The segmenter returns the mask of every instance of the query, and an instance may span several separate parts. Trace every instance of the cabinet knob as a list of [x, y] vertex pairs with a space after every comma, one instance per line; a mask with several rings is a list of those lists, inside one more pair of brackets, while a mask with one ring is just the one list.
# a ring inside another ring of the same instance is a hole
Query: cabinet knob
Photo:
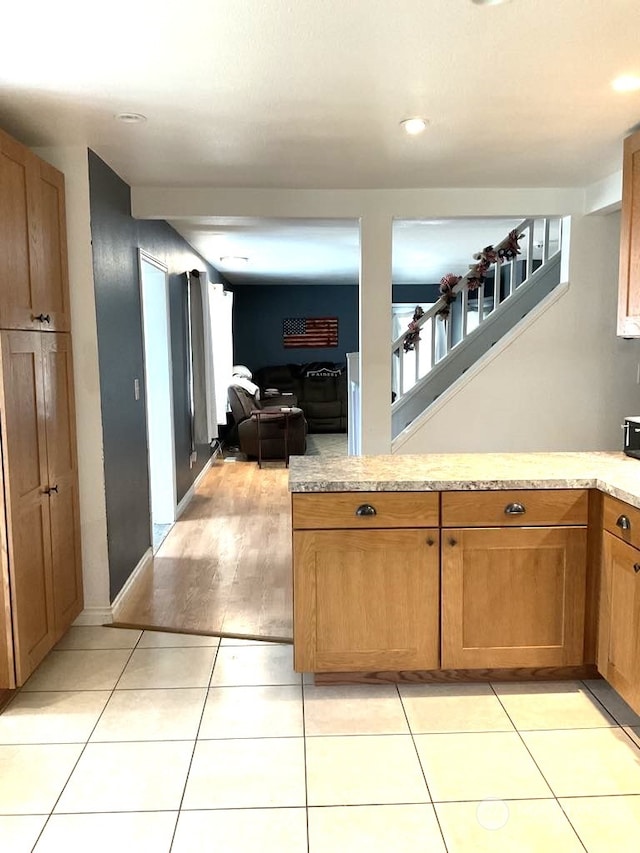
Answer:
[[42, 313], [38, 315], [33, 318], [37, 320], [40, 322], [46, 323], [50, 323], [51, 319], [49, 314], [42, 314]]
[[453, 547], [457, 545], [457, 541], [455, 538], [451, 537], [448, 540], [448, 544]]
[[616, 524], [621, 530], [626, 531], [631, 530], [631, 523], [628, 517], [624, 515], [622, 515], [617, 518]]
[[430, 547], [432, 547], [435, 543], [435, 541], [432, 537], [428, 537], [426, 540], [426, 544]]
[[355, 515], [361, 517], [369, 517], [377, 515], [377, 511], [372, 505], [368, 504], [363, 504], [358, 507], [355, 512]]
[[521, 515], [525, 514], [526, 510], [524, 506], [520, 503], [515, 502], [508, 504], [505, 508], [504, 513], [507, 515]]
[[640, 573], [640, 563], [634, 563], [633, 567], [635, 574]]

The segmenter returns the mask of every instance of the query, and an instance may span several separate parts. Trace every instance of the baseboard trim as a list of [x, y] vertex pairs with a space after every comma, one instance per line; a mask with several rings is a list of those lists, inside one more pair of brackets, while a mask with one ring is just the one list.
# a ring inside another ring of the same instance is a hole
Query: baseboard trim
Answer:
[[196, 478], [194, 482], [177, 505], [176, 512], [176, 521], [179, 519], [192, 499], [199, 484], [210, 468], [215, 458], [215, 454], [208, 459], [203, 468]]
[[205, 636], [236, 640], [251, 641], [281, 645], [293, 645], [293, 640], [291, 636], [262, 635], [211, 630], [199, 630], [173, 627], [141, 622], [115, 621], [112, 627], [116, 628], [140, 630], [189, 635], [190, 636]]
[[529, 668], [435, 670], [360, 672], [315, 672], [315, 684], [362, 683], [451, 683], [502, 681], [528, 681], [594, 679], [601, 678], [596, 666], [592, 664], [585, 665]]
[[111, 623], [112, 619], [112, 612], [111, 607], [85, 607], [74, 621], [73, 626], [91, 627], [92, 626], [100, 626]]
[[111, 615], [110, 622], [116, 621], [116, 614], [119, 607], [136, 582], [141, 573], [153, 559], [153, 551], [150, 546], [143, 555], [122, 588], [116, 596], [111, 605]]

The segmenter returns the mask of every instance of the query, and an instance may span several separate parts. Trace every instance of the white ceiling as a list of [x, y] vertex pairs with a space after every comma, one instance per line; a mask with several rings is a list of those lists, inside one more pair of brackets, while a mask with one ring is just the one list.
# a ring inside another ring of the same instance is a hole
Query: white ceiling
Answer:
[[[32, 0], [3, 7], [0, 64], [0, 125], [31, 146], [78, 144], [91, 147], [132, 186], [357, 188], [585, 186], [619, 169], [622, 139], [640, 119], [640, 93], [618, 94], [609, 85], [617, 75], [640, 72], [640, 5], [637, 0], [514, 0], [504, 5], [484, 8], [463, 0], [183, 0], [180, 4], [143, 0], [115, 0], [98, 8], [79, 0]], [[411, 139], [398, 130], [400, 119], [419, 113], [431, 121], [427, 133]], [[331, 224], [337, 258], [323, 260], [339, 268], [339, 255], [354, 249], [342, 227]], [[144, 113], [149, 120], [141, 125], [123, 125], [112, 118], [122, 111]], [[270, 223], [259, 240], [255, 225], [256, 245], [264, 249], [284, 223]], [[310, 264], [292, 272], [303, 277], [314, 272]], [[271, 274], [285, 276], [285, 268], [272, 267]], [[291, 257], [285, 246], [279, 257]]]
[[[359, 230], [357, 222], [349, 220], [271, 220], [210, 217], [205, 219], [179, 220], [173, 223], [177, 230], [189, 237], [193, 246], [212, 262], [232, 284], [313, 284], [318, 283], [357, 284], [359, 272]], [[462, 276], [473, 262], [472, 254], [488, 245], [500, 242], [521, 221], [517, 219], [454, 219], [456, 220], [396, 221], [393, 226], [393, 282], [399, 284], [437, 283], [448, 271]], [[247, 263], [221, 262], [221, 258], [229, 255], [249, 258]]]

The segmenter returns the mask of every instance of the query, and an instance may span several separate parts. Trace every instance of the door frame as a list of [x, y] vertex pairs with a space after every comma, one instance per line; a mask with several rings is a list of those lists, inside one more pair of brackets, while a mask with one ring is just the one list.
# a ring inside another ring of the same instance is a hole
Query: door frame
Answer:
[[173, 384], [173, 374], [171, 336], [169, 285], [168, 266], [138, 247], [139, 290], [141, 309], [140, 317], [143, 349], [144, 392], [145, 414], [145, 425], [147, 440], [147, 465], [149, 476], [149, 517], [151, 544], [153, 549], [153, 521], [151, 483], [151, 466], [148, 409], [147, 343], [144, 328], [144, 298], [143, 275], [143, 262], [151, 265], [163, 274], [167, 324], [167, 348], [168, 356], [167, 371], [169, 382], [169, 411], [171, 422], [170, 438], [172, 486], [173, 524], [177, 519], [177, 478], [175, 432], [175, 414]]

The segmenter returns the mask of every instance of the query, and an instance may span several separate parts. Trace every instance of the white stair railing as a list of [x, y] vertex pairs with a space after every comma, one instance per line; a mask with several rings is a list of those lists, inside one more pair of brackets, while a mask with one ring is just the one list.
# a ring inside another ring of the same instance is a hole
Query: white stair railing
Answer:
[[[491, 249], [495, 253], [493, 285], [493, 293], [485, 294], [488, 288], [483, 280], [477, 281], [478, 260], [471, 264], [469, 270], [437, 301], [411, 323], [409, 328], [394, 340], [391, 346], [393, 387], [396, 396], [394, 406], [398, 406], [403, 396], [428, 377], [429, 372], [456, 346], [482, 326], [484, 321], [530, 279], [533, 273], [561, 251], [562, 231], [560, 218], [547, 218], [525, 219], [505, 238]], [[508, 250], [513, 244], [514, 231], [518, 237], [519, 253], [513, 258], [508, 257]], [[500, 257], [503, 250], [507, 250], [507, 257]], [[421, 342], [427, 345], [421, 350]]]

